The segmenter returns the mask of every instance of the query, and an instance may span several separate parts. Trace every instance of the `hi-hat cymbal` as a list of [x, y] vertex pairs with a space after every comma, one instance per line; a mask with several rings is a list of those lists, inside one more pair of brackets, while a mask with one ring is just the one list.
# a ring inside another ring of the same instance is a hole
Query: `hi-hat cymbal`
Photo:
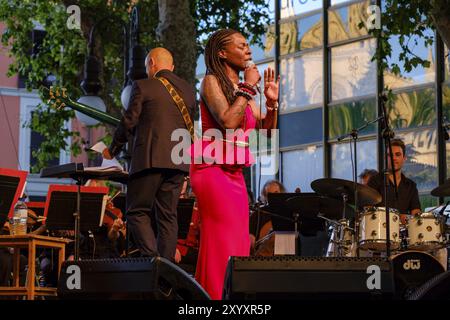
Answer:
[[[355, 186], [354, 182], [347, 180], [332, 178], [324, 178], [322, 179], [318, 179], [312, 182], [311, 185], [312, 189], [319, 194], [329, 197], [337, 199], [342, 200], [344, 193], [348, 198], [348, 203], [352, 204], [355, 202], [354, 191]], [[357, 183], [356, 186], [358, 198], [358, 206], [367, 206], [374, 205], [381, 202], [382, 198], [378, 191], [374, 189], [364, 185]]]
[[[295, 196], [287, 199], [287, 205], [292, 211], [300, 213], [300, 218], [304, 217], [311, 218], [316, 217], [320, 213], [324, 216], [330, 219], [338, 219], [342, 218], [343, 210], [343, 201], [323, 196], [318, 195], [314, 196], [302, 196], [300, 193], [299, 196]], [[346, 217], [349, 218], [354, 216], [354, 209], [347, 205], [346, 212]]]
[[435, 188], [431, 191], [431, 195], [438, 197], [443, 197], [450, 196], [450, 179], [447, 179], [445, 183]]

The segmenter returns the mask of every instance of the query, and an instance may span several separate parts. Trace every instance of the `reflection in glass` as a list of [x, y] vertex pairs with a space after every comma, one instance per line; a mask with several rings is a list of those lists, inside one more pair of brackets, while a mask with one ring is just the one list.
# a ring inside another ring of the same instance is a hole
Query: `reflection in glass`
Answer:
[[338, 4], [351, 1], [352, 0], [331, 0], [331, 4], [332, 6]]
[[[354, 160], [353, 149], [353, 143], [346, 142], [346, 143], [331, 144], [331, 174], [333, 178], [338, 178], [353, 181], [353, 177], [352, 156]], [[357, 142], [357, 164], [358, 176], [364, 169], [377, 169], [377, 140], [366, 140]]]
[[[252, 173], [252, 180], [253, 178], [252, 184], [254, 192], [254, 195], [260, 195], [261, 193], [262, 188], [266, 182], [270, 180], [275, 179], [275, 175], [270, 175], [264, 174], [264, 171], [260, 170], [261, 163], [263, 163], [263, 168], [265, 163], [268, 163], [270, 160], [268, 156], [263, 156], [259, 157], [255, 157], [257, 162], [251, 167]], [[255, 200], [257, 200], [258, 196], [255, 196]], [[261, 176], [261, 180], [260, 182], [260, 178]], [[261, 175], [259, 174], [262, 173]]]
[[322, 21], [322, 17], [321, 13], [316, 15], [311, 16], [301, 19], [297, 20], [297, 31], [298, 29], [297, 41], [299, 50], [317, 47], [322, 45], [323, 41]]
[[445, 81], [450, 81], [450, 51], [445, 45], [444, 54], [446, 58], [445, 59]]
[[433, 89], [429, 88], [410, 92], [406, 92], [395, 95], [395, 102], [393, 106], [389, 105], [388, 110], [391, 125], [395, 128], [410, 128], [431, 125], [436, 122], [435, 103], [435, 94]]
[[346, 40], [366, 35], [368, 34], [366, 26], [359, 28], [359, 23], [363, 21], [364, 22], [368, 20], [368, 16], [367, 9], [370, 4], [370, 1], [364, 1], [366, 2], [352, 4], [348, 6], [333, 10], [329, 10], [329, 42], [332, 43]]
[[371, 39], [337, 47], [331, 49], [332, 91], [332, 101], [353, 97], [375, 94], [376, 88], [376, 64], [371, 59], [375, 51], [376, 43], [375, 39]]
[[[391, 58], [387, 61], [389, 65], [394, 63], [398, 65], [400, 69], [400, 75], [396, 75], [389, 70], [385, 70], [384, 75], [384, 79], [385, 85], [392, 89], [399, 88], [431, 82], [435, 81], [435, 46], [425, 47], [423, 37], [414, 36], [405, 40], [408, 44], [408, 48], [416, 55], [423, 59], [427, 60], [431, 63], [429, 68], [424, 68], [419, 65], [408, 72], [404, 69], [404, 62], [400, 61], [399, 57], [403, 52], [399, 44], [399, 37], [395, 36], [390, 39], [389, 42], [392, 48]], [[434, 35], [433, 30], [427, 29], [424, 33], [426, 36], [433, 37]], [[409, 55], [411, 59], [413, 57]]]
[[323, 42], [322, 19], [321, 13], [316, 15], [310, 16], [294, 21], [285, 22], [280, 25], [280, 54], [283, 55], [289, 54], [301, 50], [322, 46]]
[[273, 0], [276, 1], [280, 1], [280, 14], [282, 19], [305, 13], [322, 8], [322, 0]]
[[[258, 64], [257, 67], [259, 72], [261, 76], [262, 81], [260, 86], [261, 90], [263, 90], [264, 82], [264, 72], [268, 67], [272, 67], [270, 68], [275, 69], [274, 62], [268, 62], [270, 63]], [[266, 100], [265, 96], [262, 91], [261, 94], [261, 98], [259, 92], [255, 98], [255, 102], [256, 100], [258, 107], [259, 105], [259, 103], [261, 103], [263, 115], [264, 114], [267, 112], [266, 107]], [[262, 102], [261, 100], [262, 97]]]
[[280, 106], [282, 112], [296, 107], [301, 107], [317, 103], [322, 103], [323, 99], [323, 84], [322, 80], [323, 60], [322, 50], [306, 53], [299, 57], [293, 57], [286, 59], [281, 59], [280, 64], [281, 83], [280, 94]]
[[[426, 212], [426, 209], [429, 208], [435, 207], [439, 205], [439, 198], [437, 197], [432, 196], [428, 194], [421, 194], [423, 195], [419, 195], [419, 199], [421, 206], [421, 208], [422, 212]], [[445, 202], [448, 201], [447, 199]]]
[[[330, 106], [329, 111], [329, 134], [330, 138], [334, 138], [346, 134], [352, 130], [360, 127], [376, 118], [376, 103], [374, 99], [369, 100], [357, 101], [337, 105], [335, 106]], [[376, 131], [376, 123], [370, 125], [358, 133], [361, 135], [372, 133]]]
[[207, 73], [206, 72], [206, 68], [205, 59], [203, 54], [200, 54], [197, 60], [196, 75], [203, 74]]
[[297, 24], [294, 20], [289, 22], [283, 23], [280, 26], [280, 54], [283, 55], [289, 54], [294, 52], [297, 51]]
[[310, 185], [312, 181], [323, 177], [323, 148], [320, 146], [311, 146], [304, 149], [291, 151], [282, 152], [282, 171], [283, 183], [288, 191], [289, 192], [293, 192], [299, 186], [302, 192], [313, 192]]
[[253, 61], [257, 62], [258, 60], [262, 60], [268, 58], [275, 57], [274, 27], [275, 26], [271, 25], [266, 32], [266, 34], [261, 36], [261, 41], [263, 44], [263, 49], [261, 46], [254, 44], [256, 45], [251, 45], [252, 59]]
[[419, 191], [430, 191], [437, 186], [438, 179], [437, 160], [437, 152], [436, 148], [437, 142], [437, 133], [435, 128], [407, 133], [397, 133], [396, 137], [401, 139], [405, 142], [407, 159], [404, 164], [403, 169], [403, 173], [417, 184]]
[[443, 98], [443, 116], [445, 121], [449, 123], [450, 123], [450, 85], [445, 84], [442, 86]]
[[[445, 123], [450, 123], [450, 85], [443, 85], [442, 89], [443, 93], [443, 116]], [[447, 168], [446, 175], [447, 173], [447, 178], [450, 178], [450, 140], [446, 140], [446, 158]], [[449, 130], [446, 131], [450, 134]]]

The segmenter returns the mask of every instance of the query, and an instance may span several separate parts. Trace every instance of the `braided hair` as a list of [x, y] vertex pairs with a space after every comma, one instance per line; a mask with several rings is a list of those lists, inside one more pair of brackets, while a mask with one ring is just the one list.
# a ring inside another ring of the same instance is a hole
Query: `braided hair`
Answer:
[[226, 74], [224, 66], [224, 60], [219, 57], [218, 52], [224, 49], [227, 44], [231, 41], [230, 37], [234, 34], [239, 32], [235, 30], [231, 29], [222, 29], [217, 31], [211, 36], [206, 45], [205, 52], [205, 62], [207, 69], [207, 74], [213, 75], [217, 78], [221, 88], [227, 100], [230, 105], [234, 103], [235, 97], [234, 92], [235, 90], [233, 84]]

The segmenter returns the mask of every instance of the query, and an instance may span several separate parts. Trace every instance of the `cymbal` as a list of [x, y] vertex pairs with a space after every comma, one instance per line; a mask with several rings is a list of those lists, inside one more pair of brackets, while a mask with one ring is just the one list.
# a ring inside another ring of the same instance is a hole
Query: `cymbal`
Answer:
[[[347, 195], [349, 204], [353, 204], [355, 202], [354, 191], [354, 182], [348, 180], [332, 178], [325, 178], [321, 179], [318, 179], [312, 182], [311, 185], [312, 189], [319, 194], [333, 198], [341, 200], [343, 199], [343, 194]], [[374, 205], [381, 202], [382, 198], [378, 191], [374, 189], [364, 185], [357, 183], [358, 202], [357, 206], [367, 206]]]
[[[320, 213], [326, 217], [330, 219], [338, 219], [342, 218], [343, 208], [343, 201], [323, 196], [318, 195], [314, 196], [302, 196], [300, 195], [287, 199], [287, 205], [292, 211], [300, 213], [300, 219], [303, 217], [310, 218], [314, 218]], [[354, 210], [347, 204], [346, 211], [346, 217], [349, 218], [354, 216]]]
[[431, 195], [435, 196], [436, 197], [443, 197], [450, 196], [450, 179], [447, 179], [445, 183], [435, 188], [431, 191]]

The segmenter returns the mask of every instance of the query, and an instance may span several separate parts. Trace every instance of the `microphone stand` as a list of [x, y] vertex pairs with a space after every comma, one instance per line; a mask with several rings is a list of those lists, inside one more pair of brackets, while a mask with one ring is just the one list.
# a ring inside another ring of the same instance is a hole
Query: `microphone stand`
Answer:
[[[357, 144], [358, 136], [359, 132], [363, 130], [370, 125], [383, 119], [383, 117], [381, 116], [371, 121], [367, 122], [362, 126], [356, 129], [352, 129], [349, 133], [343, 135], [337, 138], [337, 141], [341, 141], [346, 138], [351, 136], [353, 141], [354, 159], [354, 171], [353, 175], [354, 189], [355, 223], [355, 239], [357, 248], [356, 251], [359, 258], [359, 216], [358, 203], [357, 180]], [[344, 204], [343, 219], [345, 219], [346, 200], [344, 195]]]
[[380, 98], [381, 98], [381, 108], [384, 128], [382, 132], [382, 137], [384, 141], [384, 198], [386, 213], [386, 259], [390, 259], [389, 258], [391, 254], [390, 231], [390, 209], [388, 205], [388, 199], [387, 201], [389, 182], [389, 175], [390, 173], [388, 164], [389, 162], [388, 158], [390, 158], [391, 170], [393, 176], [394, 184], [394, 188], [395, 200], [399, 199], [398, 198], [398, 190], [392, 153], [392, 147], [391, 140], [394, 136], [394, 131], [390, 128], [389, 123], [386, 107], [387, 98], [385, 94], [382, 94]]

